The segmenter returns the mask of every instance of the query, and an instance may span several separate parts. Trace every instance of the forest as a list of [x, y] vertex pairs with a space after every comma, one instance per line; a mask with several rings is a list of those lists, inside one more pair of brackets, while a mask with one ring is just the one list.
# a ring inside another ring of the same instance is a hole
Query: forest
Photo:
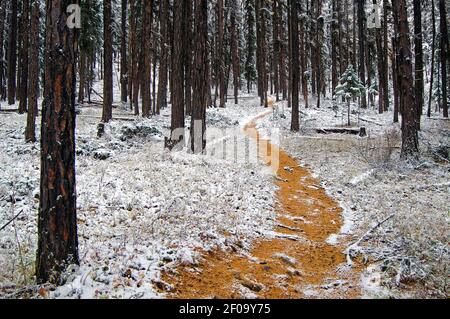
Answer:
[[450, 139], [449, 101], [450, 90], [450, 1], [444, 0], [19, 0], [0, 1], [0, 299], [357, 299], [402, 298], [446, 299], [449, 287]]

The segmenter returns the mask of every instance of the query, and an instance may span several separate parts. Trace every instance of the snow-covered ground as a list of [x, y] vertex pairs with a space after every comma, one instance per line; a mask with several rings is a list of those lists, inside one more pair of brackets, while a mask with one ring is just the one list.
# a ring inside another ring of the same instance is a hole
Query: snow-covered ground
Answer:
[[[19, 213], [19, 217], [0, 234], [0, 297], [34, 297], [40, 294], [55, 298], [141, 298], [164, 297], [153, 287], [168, 285], [161, 280], [161, 271], [175, 267], [180, 263], [196, 264], [200, 250], [239, 248], [248, 250], [256, 238], [270, 235], [274, 225], [274, 187], [271, 172], [260, 163], [225, 160], [217, 157], [165, 152], [163, 139], [170, 124], [170, 110], [164, 110], [160, 116], [132, 121], [134, 115], [123, 109], [114, 109], [115, 116], [123, 119], [108, 124], [104, 138], [97, 138], [97, 125], [100, 119], [100, 108], [83, 108], [77, 122], [77, 187], [81, 269], [72, 268], [63, 287], [39, 291], [32, 283], [36, 244], [36, 219], [39, 200], [39, 146], [25, 145], [23, 139], [25, 117], [12, 113], [0, 113], [0, 227]], [[368, 137], [333, 134], [327, 135], [318, 134], [315, 129], [346, 126], [346, 106], [336, 110], [326, 99], [321, 109], [302, 109], [302, 131], [296, 135], [289, 132], [291, 112], [284, 103], [280, 103], [271, 115], [260, 121], [259, 130], [267, 136], [274, 127], [281, 130], [281, 146], [312, 171], [333, 198], [337, 199], [343, 207], [346, 221], [341, 233], [328, 239], [331, 244], [345, 240], [347, 246], [357, 242], [348, 252], [350, 257], [368, 263], [362, 279], [363, 294], [367, 297], [446, 296], [449, 264], [448, 246], [450, 199], [450, 164], [438, 155], [440, 146], [450, 146], [450, 122], [424, 119], [421, 137], [421, 161], [412, 165], [399, 160], [400, 132], [398, 125], [393, 125], [391, 112], [380, 116], [372, 109], [352, 116], [355, 127], [367, 127]], [[226, 134], [215, 143], [244, 138], [244, 134], [230, 136], [228, 132], [241, 132], [242, 126], [257, 115], [268, 111], [258, 106], [258, 99], [246, 97], [237, 107], [230, 102], [227, 109], [208, 109], [208, 129], [227, 129]]]
[[[326, 101], [321, 109], [302, 110], [302, 131], [296, 135], [289, 132], [291, 113], [284, 103], [280, 103], [277, 112], [260, 123], [260, 129], [279, 127], [281, 132], [281, 146], [311, 170], [319, 179], [332, 197], [338, 200], [343, 208], [346, 221], [341, 234], [351, 234], [352, 241], [345, 243], [350, 246], [364, 236], [360, 243], [351, 247], [348, 252], [351, 257], [358, 258], [369, 266], [362, 279], [363, 293], [366, 297], [439, 297], [447, 297], [450, 260], [448, 242], [450, 231], [449, 217], [450, 209], [450, 167], [448, 159], [443, 159], [439, 153], [450, 149], [450, 121], [424, 118], [420, 135], [421, 157], [419, 163], [407, 164], [399, 159], [401, 136], [399, 125], [392, 124], [392, 112], [379, 116], [375, 110], [361, 111], [359, 126], [357, 114], [352, 117], [353, 127], [367, 127], [368, 138], [338, 134], [322, 135], [316, 133], [315, 128], [346, 126], [346, 107], [334, 111], [330, 102]], [[328, 242], [340, 241], [344, 236], [333, 236]]]
[[[72, 268], [65, 285], [59, 288], [38, 291], [33, 285], [33, 273], [36, 245], [36, 222], [39, 199], [39, 145], [25, 145], [23, 135], [27, 117], [12, 113], [0, 113], [0, 226], [20, 213], [19, 217], [0, 234], [0, 297], [33, 297], [39, 293], [54, 298], [141, 298], [163, 297], [155, 291], [155, 286], [167, 285], [160, 278], [161, 270], [174, 268], [180, 263], [196, 264], [201, 250], [228, 249], [238, 247], [249, 249], [253, 240], [273, 230], [275, 214], [273, 209], [274, 189], [270, 172], [258, 162], [239, 163], [210, 156], [195, 156], [185, 151], [174, 153], [164, 151], [163, 133], [170, 127], [170, 110], [164, 110], [161, 116], [134, 121], [118, 120], [109, 125], [103, 138], [97, 138], [97, 127], [101, 110], [97, 108], [83, 108], [77, 120], [77, 198], [81, 268]], [[234, 128], [244, 140], [241, 127], [247, 119], [264, 110], [255, 106], [255, 100], [246, 100], [243, 104], [225, 109], [208, 111], [208, 128]], [[126, 110], [115, 109], [115, 115], [124, 119], [133, 118]]]

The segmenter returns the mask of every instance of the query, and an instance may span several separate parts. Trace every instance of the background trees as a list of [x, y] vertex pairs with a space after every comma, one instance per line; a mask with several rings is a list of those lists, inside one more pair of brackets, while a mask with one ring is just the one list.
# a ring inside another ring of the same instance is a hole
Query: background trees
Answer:
[[[187, 119], [200, 121], [202, 133], [206, 131], [205, 108], [212, 106], [226, 107], [229, 94], [233, 94], [233, 103], [239, 104], [244, 93], [259, 96], [261, 106], [268, 107], [271, 94], [275, 100], [285, 100], [292, 109], [291, 129], [298, 132], [301, 127], [301, 108], [326, 106], [339, 91], [339, 80], [351, 64], [365, 89], [360, 97], [352, 96], [350, 103], [357, 103], [367, 112], [392, 113], [394, 122], [401, 122], [403, 133], [403, 158], [418, 157], [418, 130], [423, 119], [424, 100], [428, 100], [427, 117], [448, 117], [448, 100], [450, 56], [448, 29], [448, 3], [444, 0], [363, 1], [307, 0], [218, 0], [207, 2], [200, 0], [120, 0], [113, 1], [81, 0], [83, 28], [79, 30], [66, 30], [62, 23], [48, 18], [49, 13], [65, 19], [68, 1], [46, 0], [47, 12], [41, 17], [48, 20], [47, 25], [39, 24], [39, 6], [44, 7], [44, 0], [5, 0], [0, 3], [0, 74], [0, 102], [6, 101], [10, 110], [27, 114], [26, 142], [36, 142], [35, 119], [39, 114], [39, 98], [44, 98], [41, 146], [52, 160], [43, 158], [45, 172], [59, 174], [42, 182], [51, 190], [50, 180], [70, 176], [61, 189], [70, 191], [75, 187], [71, 171], [73, 142], [74, 95], [77, 88], [79, 106], [98, 103], [103, 106], [102, 122], [108, 122], [112, 119], [115, 87], [119, 88], [122, 111], [133, 110], [136, 116], [150, 117], [170, 106], [172, 132], [185, 129]], [[370, 29], [367, 20], [372, 17], [372, 4], [380, 5], [381, 28]], [[42, 205], [42, 214], [48, 214], [50, 205], [57, 205], [50, 191]], [[191, 151], [200, 152], [205, 147], [202, 142], [192, 140]], [[65, 43], [50, 37], [43, 45], [43, 34], [64, 37]], [[174, 134], [168, 144], [179, 142], [184, 136]], [[55, 46], [61, 46], [65, 57], [56, 51]], [[59, 171], [60, 162], [64, 163], [64, 172]], [[64, 148], [57, 145], [64, 140]]]

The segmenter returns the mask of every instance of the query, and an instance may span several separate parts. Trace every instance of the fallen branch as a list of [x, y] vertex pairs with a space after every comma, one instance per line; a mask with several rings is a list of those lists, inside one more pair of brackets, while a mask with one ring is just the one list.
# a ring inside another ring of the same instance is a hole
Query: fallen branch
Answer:
[[298, 232], [302, 232], [302, 230], [298, 228], [292, 227], [279, 223], [278, 225], [277, 223], [277, 227], [278, 227], [288, 230]]
[[22, 210], [9, 221], [3, 226], [0, 229], [1, 232], [3, 230], [8, 226], [16, 219], [22, 214], [23, 210]]
[[392, 219], [392, 218], [396, 215], [392, 214], [386, 218], [373, 227], [368, 231], [358, 240], [354, 243], [349, 246], [348, 247], [346, 251], [347, 258], [347, 262], [350, 266], [351, 265], [353, 264], [350, 255], [353, 249], [354, 251], [362, 242], [367, 240], [370, 235], [376, 230], [386, 223], [388, 221]]

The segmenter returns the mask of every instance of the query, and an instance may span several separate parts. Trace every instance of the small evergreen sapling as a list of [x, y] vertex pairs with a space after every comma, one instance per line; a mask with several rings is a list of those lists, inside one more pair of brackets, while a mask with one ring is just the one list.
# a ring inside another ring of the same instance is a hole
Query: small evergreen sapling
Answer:
[[351, 125], [350, 117], [351, 107], [350, 103], [351, 99], [361, 96], [365, 92], [365, 88], [360, 80], [354, 70], [353, 65], [349, 65], [347, 69], [341, 77], [340, 80], [340, 84], [336, 88], [335, 97], [341, 97], [347, 100], [348, 110], [348, 125]]

